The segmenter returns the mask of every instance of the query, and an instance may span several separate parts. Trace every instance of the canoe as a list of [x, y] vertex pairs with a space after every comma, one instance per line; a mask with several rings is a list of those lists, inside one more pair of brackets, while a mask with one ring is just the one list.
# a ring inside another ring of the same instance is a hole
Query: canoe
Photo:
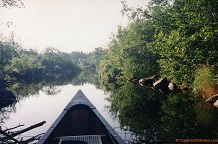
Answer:
[[95, 106], [91, 103], [81, 90], [80, 89], [64, 109], [63, 111], [56, 120], [38, 142], [37, 144], [125, 144], [124, 140], [120, 137], [117, 133], [109, 124], [98, 111]]

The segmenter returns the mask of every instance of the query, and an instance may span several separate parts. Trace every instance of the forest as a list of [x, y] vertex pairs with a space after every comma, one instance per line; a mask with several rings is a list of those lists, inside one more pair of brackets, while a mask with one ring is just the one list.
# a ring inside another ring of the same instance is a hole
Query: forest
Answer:
[[51, 47], [46, 48], [43, 52], [40, 53], [32, 49], [28, 50], [24, 49], [21, 45], [16, 42], [12, 41], [14, 39], [10, 37], [7, 41], [0, 41], [0, 79], [1, 87], [10, 87], [12, 83], [20, 81], [33, 81], [45, 77], [51, 77], [55, 75], [72, 74], [76, 74], [81, 71], [87, 69], [91, 69], [95, 70], [99, 60], [103, 54], [102, 48], [96, 48], [94, 52], [89, 53], [77, 52], [66, 53], [59, 50], [57, 48]]
[[[218, 2], [214, 0], [209, 1], [205, 0], [196, 1], [176, 0], [151, 0], [146, 9], [129, 7], [125, 1], [122, 1], [123, 7], [121, 13], [129, 18], [129, 23], [126, 27], [118, 26], [117, 32], [111, 36], [110, 40], [106, 49], [99, 47], [90, 53], [76, 52], [67, 53], [61, 52], [58, 48], [50, 47], [46, 48], [43, 52], [39, 53], [34, 49], [26, 50], [19, 43], [14, 41], [14, 34], [12, 33], [10, 37], [0, 41], [0, 82], [3, 87], [10, 86], [11, 83], [25, 79], [35, 79], [53, 74], [74, 73], [87, 69], [92, 69], [97, 70], [101, 82], [110, 81], [121, 83], [129, 78], [140, 77], [146, 77], [157, 74], [161, 77], [165, 77], [180, 88], [186, 88], [197, 94], [199, 94], [205, 98], [208, 98], [217, 93], [218, 73], [218, 51], [217, 47], [218, 31], [218, 21], [217, 10]], [[12, 6], [6, 3], [6, 6]]]
[[113, 35], [108, 45], [109, 49], [107, 54], [103, 59], [100, 64], [99, 74], [101, 79], [108, 80], [126, 80], [133, 77], [146, 77], [157, 74], [168, 79], [181, 88], [187, 88], [196, 93], [201, 95], [206, 98], [210, 97], [218, 92], [217, 88], [218, 80], [218, 16], [217, 6], [218, 8], [218, 1], [214, 0], [207, 1], [207, 0], [190, 1], [184, 0], [151, 0], [146, 9], [138, 8], [131, 8], [123, 1], [123, 7], [122, 11], [123, 15], [128, 16], [130, 22], [127, 27], [123, 27], [119, 26], [116, 34]]

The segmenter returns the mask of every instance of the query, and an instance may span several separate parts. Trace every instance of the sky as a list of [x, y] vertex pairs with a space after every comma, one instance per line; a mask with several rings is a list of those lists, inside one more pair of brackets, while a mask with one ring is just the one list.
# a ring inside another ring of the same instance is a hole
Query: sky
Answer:
[[[13, 31], [15, 38], [15, 40], [21, 44], [25, 49], [34, 49], [41, 53], [46, 47], [53, 47], [58, 49], [64, 52], [81, 51], [86, 53], [94, 51], [95, 48], [99, 47], [106, 48], [112, 34], [112, 33], [116, 33], [118, 25], [125, 26], [127, 25], [128, 21], [126, 17], [123, 17], [121, 13], [122, 7], [120, 0], [23, 0], [25, 8], [18, 8], [14, 7], [10, 8], [6, 8], [0, 7], [0, 37], [8, 37]], [[126, 0], [127, 4], [132, 7], [141, 7], [145, 8], [149, 0]], [[6, 22], [10, 21], [10, 23]]]

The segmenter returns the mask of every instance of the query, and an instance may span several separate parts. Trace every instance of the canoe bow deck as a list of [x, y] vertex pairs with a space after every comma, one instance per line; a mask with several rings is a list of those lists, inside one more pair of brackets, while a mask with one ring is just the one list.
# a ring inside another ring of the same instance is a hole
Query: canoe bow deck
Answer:
[[64, 109], [63, 111], [60, 115], [39, 141], [38, 142], [37, 144], [125, 144], [124, 140], [122, 139], [108, 123], [97, 110], [95, 106], [91, 103], [81, 90], [79, 90], [73, 98]]

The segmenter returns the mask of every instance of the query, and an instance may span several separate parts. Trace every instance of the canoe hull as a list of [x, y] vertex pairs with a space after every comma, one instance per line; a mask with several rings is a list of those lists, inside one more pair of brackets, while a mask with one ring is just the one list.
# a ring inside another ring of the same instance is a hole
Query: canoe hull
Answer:
[[101, 138], [102, 144], [121, 143], [125, 143], [120, 137], [114, 130], [101, 115], [97, 110], [93, 104], [88, 100], [82, 92], [83, 91], [78, 91], [74, 98], [73, 98], [60, 115], [53, 124], [39, 141], [38, 144], [54, 144], [59, 143], [60, 138], [68, 136], [100, 136]]

